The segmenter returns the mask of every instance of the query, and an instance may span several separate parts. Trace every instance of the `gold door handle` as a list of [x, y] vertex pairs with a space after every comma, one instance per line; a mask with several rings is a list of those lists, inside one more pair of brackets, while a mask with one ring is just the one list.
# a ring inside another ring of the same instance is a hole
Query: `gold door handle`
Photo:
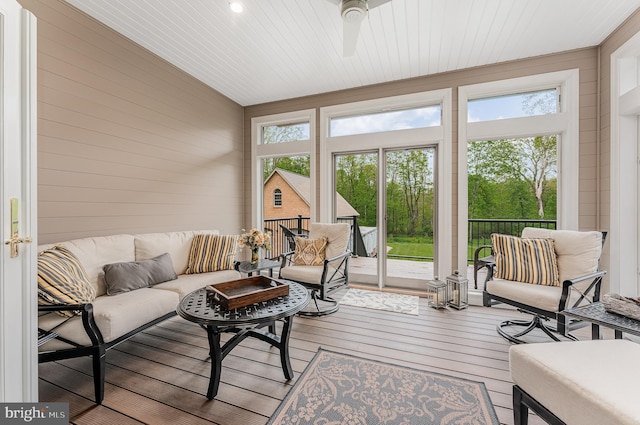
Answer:
[[16, 234], [15, 234], [13, 235], [12, 235], [11, 239], [5, 241], [5, 245], [9, 245], [10, 247], [10, 258], [14, 258], [18, 256], [18, 244], [23, 243], [31, 243], [33, 239], [29, 237], [21, 238]]

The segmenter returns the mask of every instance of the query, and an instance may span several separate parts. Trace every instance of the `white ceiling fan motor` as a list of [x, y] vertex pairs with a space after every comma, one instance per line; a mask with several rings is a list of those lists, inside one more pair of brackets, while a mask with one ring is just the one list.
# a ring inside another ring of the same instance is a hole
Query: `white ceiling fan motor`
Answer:
[[358, 22], [362, 21], [366, 15], [367, 11], [367, 7], [366, 0], [341, 0], [341, 15], [343, 19], [347, 22], [351, 23]]

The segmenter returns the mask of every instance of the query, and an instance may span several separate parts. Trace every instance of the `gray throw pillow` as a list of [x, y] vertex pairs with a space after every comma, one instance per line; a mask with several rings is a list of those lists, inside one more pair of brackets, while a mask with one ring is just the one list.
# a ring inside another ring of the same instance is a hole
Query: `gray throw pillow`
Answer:
[[146, 287], [163, 282], [178, 279], [173, 267], [173, 263], [169, 253], [165, 253], [161, 255], [151, 259], [132, 262], [124, 262], [109, 264], [103, 266], [108, 295], [114, 295]]

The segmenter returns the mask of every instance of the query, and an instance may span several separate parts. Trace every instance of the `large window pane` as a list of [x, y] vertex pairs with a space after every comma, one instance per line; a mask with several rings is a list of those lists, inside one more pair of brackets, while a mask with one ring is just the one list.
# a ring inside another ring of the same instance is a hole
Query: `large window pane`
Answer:
[[290, 250], [283, 232], [281, 226], [285, 226], [295, 233], [307, 233], [309, 228], [310, 212], [310, 155], [301, 156], [264, 158], [262, 162], [263, 166], [263, 205], [264, 229], [272, 233], [272, 250], [267, 254], [272, 258], [276, 257], [282, 253]]
[[[474, 252], [477, 247], [491, 244], [490, 234], [497, 233], [520, 235], [524, 227], [534, 227], [555, 228], [557, 216], [557, 190], [558, 184], [557, 153], [559, 135], [468, 142], [468, 215], [469, 221], [468, 260], [472, 261]], [[478, 275], [478, 284], [483, 284], [485, 275]], [[489, 255], [488, 251], [481, 256]]]
[[491, 97], [469, 100], [468, 105], [468, 122], [474, 122], [540, 115], [555, 113], [558, 111], [558, 102], [557, 89], [551, 89], [533, 92], [512, 94], [503, 96]]
[[422, 128], [441, 125], [441, 105], [432, 106], [392, 111], [361, 115], [344, 117], [338, 117], [330, 119], [330, 137], [373, 133], [387, 131]]

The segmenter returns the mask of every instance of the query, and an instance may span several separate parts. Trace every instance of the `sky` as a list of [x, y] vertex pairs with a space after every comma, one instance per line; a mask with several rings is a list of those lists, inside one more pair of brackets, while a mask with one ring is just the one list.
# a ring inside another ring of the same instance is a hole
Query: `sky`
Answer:
[[[390, 111], [347, 117], [339, 117], [331, 119], [330, 132], [331, 137], [381, 132], [387, 131], [436, 126], [441, 125], [441, 105], [429, 106], [403, 110]], [[468, 122], [474, 122], [537, 115], [556, 111], [556, 88], [539, 92], [534, 95], [525, 93], [470, 100], [468, 104]], [[294, 125], [300, 128], [302, 134], [297, 134], [302, 139], [309, 139], [309, 125], [306, 123]]]

